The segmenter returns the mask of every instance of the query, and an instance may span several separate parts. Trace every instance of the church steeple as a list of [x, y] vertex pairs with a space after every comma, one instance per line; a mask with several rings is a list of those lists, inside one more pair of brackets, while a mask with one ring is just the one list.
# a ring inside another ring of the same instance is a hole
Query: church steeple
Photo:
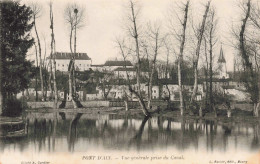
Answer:
[[220, 55], [218, 61], [218, 63], [226, 63], [226, 61], [224, 57], [222, 46], [222, 45], [221, 43]]
[[223, 47], [222, 49], [222, 45], [221, 43], [220, 54], [218, 60], [219, 70], [218, 68], [219, 73], [219, 77], [217, 77], [221, 79], [225, 79], [229, 78], [229, 75], [227, 73], [226, 61], [224, 56]]

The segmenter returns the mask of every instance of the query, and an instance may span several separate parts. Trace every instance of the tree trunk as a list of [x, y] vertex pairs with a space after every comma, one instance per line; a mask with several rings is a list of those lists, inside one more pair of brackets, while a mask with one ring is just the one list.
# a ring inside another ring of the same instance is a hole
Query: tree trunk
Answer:
[[180, 111], [182, 117], [184, 114], [184, 104], [183, 93], [182, 80], [181, 75], [182, 75], [181, 71], [183, 59], [183, 54], [185, 42], [186, 28], [188, 16], [189, 4], [189, 0], [188, 0], [185, 6], [185, 10], [183, 11], [185, 11], [183, 24], [182, 39], [181, 45], [180, 47], [180, 51], [178, 59], [178, 82], [179, 88], [180, 104]]
[[246, 29], [246, 24], [249, 18], [251, 9], [251, 0], [248, 0], [246, 14], [245, 19], [243, 19], [240, 33], [239, 38], [240, 43], [239, 47], [241, 52], [241, 55], [244, 61], [246, 71], [249, 73], [249, 77], [247, 80], [248, 90], [250, 91], [252, 102], [253, 100], [254, 106], [254, 116], [258, 117], [259, 99], [259, 76], [258, 79], [258, 83], [253, 71], [252, 63], [250, 62], [249, 55], [246, 49], [245, 44], [245, 38], [244, 34]]
[[254, 103], [254, 116], [257, 117], [259, 116], [259, 105], [260, 103]]
[[[35, 100], [37, 103], [38, 99], [38, 90], [37, 92], [38, 88], [38, 81], [37, 72], [35, 72], [35, 93], [36, 91], [35, 96]], [[35, 47], [36, 59], [36, 68], [38, 68], [38, 56], [37, 52], [38, 52], [36, 44], [34, 42]]]
[[[2, 60], [3, 62], [2, 55], [2, 34], [0, 34], [0, 116], [2, 115], [3, 111], [3, 104], [4, 106], [3, 102], [3, 98], [2, 91], [3, 90], [2, 85], [2, 73], [3, 75], [2, 70], [2, 63], [3, 65]], [[2, 18], [2, 7], [0, 3], [0, 18]], [[2, 22], [0, 22], [0, 33], [2, 33]]]
[[[71, 97], [71, 98], [74, 108], [78, 108], [77, 104], [74, 98], [73, 85], [73, 72], [75, 60], [73, 56], [72, 55], [70, 62], [69, 71], [68, 69], [69, 73], [69, 94]], [[73, 27], [74, 27], [72, 23], [71, 27], [70, 36], [70, 46], [71, 54], [73, 55], [72, 45], [72, 41]]]
[[139, 36], [137, 31], [136, 18], [135, 12], [134, 9], [134, 5], [132, 1], [130, 2], [131, 4], [131, 12], [133, 20], [134, 30], [134, 36], [133, 36], [135, 40], [136, 48], [137, 64], [137, 85], [138, 91], [137, 89], [138, 94], [142, 97], [141, 95], [140, 80], [140, 63], [141, 65], [140, 61], [140, 57], [139, 44], [138, 36]]
[[40, 70], [40, 74], [41, 86], [42, 97], [42, 101], [45, 101], [46, 99], [45, 95], [44, 94], [44, 87], [43, 80], [42, 67], [41, 52], [41, 46], [40, 41], [37, 30], [36, 25], [36, 19], [34, 14], [34, 26], [37, 39], [39, 51], [39, 62], [40, 68], [39, 66]]
[[206, 7], [205, 14], [204, 12], [202, 24], [199, 30], [199, 35], [197, 44], [196, 53], [194, 64], [194, 86], [191, 98], [191, 104], [193, 103], [196, 97], [197, 92], [198, 88], [198, 63], [200, 52], [200, 48], [204, 32], [206, 21], [207, 16], [209, 9], [210, 5], [210, 1], [209, 1]]
[[53, 76], [54, 86], [54, 109], [57, 109], [58, 107], [58, 94], [56, 80], [56, 64], [55, 57], [53, 58], [54, 66]]
[[[1, 116], [3, 112], [3, 108], [4, 104], [3, 100], [2, 89], [0, 92], [0, 116]], [[2, 88], [3, 87], [0, 88], [1, 90]], [[1, 52], [0, 51], [0, 53], [1, 53]], [[1, 83], [0, 82], [0, 84], [1, 84]]]
[[150, 76], [149, 88], [150, 92], [148, 100], [148, 108], [151, 108], [152, 94], [153, 78], [155, 70], [156, 63], [158, 52], [158, 46], [159, 32], [157, 28], [157, 31], [155, 33], [155, 43], [154, 58], [152, 64], [152, 70]]
[[73, 104], [74, 108], [78, 108], [77, 104], [75, 100], [75, 96], [73, 90], [73, 71], [74, 63], [74, 59], [71, 60], [71, 61], [69, 73], [69, 95], [71, 96], [71, 100]]
[[77, 90], [76, 89], [76, 85], [75, 70], [75, 63], [76, 49], [76, 45], [77, 37], [76, 33], [77, 29], [76, 25], [77, 23], [77, 12], [76, 14], [76, 19], [75, 26], [74, 41], [74, 58], [73, 73], [72, 72], [73, 79], [72, 77], [73, 81], [73, 87], [74, 95], [76, 95]]
[[[165, 41], [165, 44], [167, 51], [166, 68], [165, 73], [165, 79], [168, 80], [168, 74], [169, 60], [169, 48], [166, 43]], [[168, 102], [168, 107], [169, 107], [171, 99], [171, 95], [170, 90], [168, 86], [168, 82], [167, 81], [166, 86], [168, 93], [169, 97]]]
[[151, 109], [152, 94], [153, 79], [154, 69], [155, 65], [155, 61], [153, 64], [151, 73], [149, 82], [148, 91], [149, 89], [148, 100], [148, 108]]
[[51, 51], [50, 65], [50, 73], [48, 81], [50, 93], [50, 100], [52, 100], [53, 96], [52, 92], [53, 93], [51, 82], [52, 76], [52, 71], [53, 73], [52, 68], [52, 61], [53, 55]]
[[[209, 109], [210, 107], [210, 111], [213, 111], [213, 102], [214, 104], [213, 99], [213, 45], [212, 41], [213, 35], [213, 23], [211, 24], [209, 40], [210, 46], [209, 44], [210, 48], [209, 53], [210, 57], [209, 62], [209, 102], [210, 100], [209, 104], [210, 103]], [[214, 110], [215, 112], [215, 107]]]
[[[134, 8], [134, 5], [132, 1], [130, 1], [132, 18], [133, 26], [133, 36], [135, 40], [136, 50], [135, 48], [137, 59], [137, 88], [138, 88], [137, 92], [136, 92], [130, 88], [129, 88], [131, 93], [134, 93], [138, 99], [139, 102], [141, 107], [144, 114], [144, 115], [148, 116], [149, 114], [149, 113], [143, 100], [141, 92], [140, 81], [140, 57], [139, 42], [138, 38], [139, 36], [137, 30], [136, 20], [136, 16]], [[129, 85], [130, 87], [130, 84]]]
[[129, 107], [128, 100], [125, 99], [124, 102], [125, 106], [125, 110], [128, 111], [129, 111]]
[[[55, 44], [54, 31], [53, 14], [52, 8], [52, 4], [50, 4], [50, 15], [51, 25], [51, 29], [52, 33], [51, 34], [52, 38], [51, 45], [51, 55], [52, 61], [49, 63], [52, 63], [53, 61], [54, 66], [53, 75], [54, 91], [54, 103], [53, 108], [56, 109], [58, 108], [58, 94], [56, 80], [56, 66], [55, 55], [53, 58], [53, 52], [55, 52], [55, 47], [54, 49]], [[51, 91], [51, 96], [52, 94], [52, 89]], [[51, 72], [52, 70], [52, 69], [51, 67]], [[50, 66], [52, 67], [52, 65]], [[52, 72], [50, 73], [52, 74]]]

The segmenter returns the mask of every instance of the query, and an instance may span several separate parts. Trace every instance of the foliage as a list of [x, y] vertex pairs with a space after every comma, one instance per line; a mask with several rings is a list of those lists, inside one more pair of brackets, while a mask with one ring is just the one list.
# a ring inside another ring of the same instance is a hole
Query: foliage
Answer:
[[3, 73], [2, 80], [2, 93], [6, 93], [7, 95], [11, 95], [17, 93], [22, 90], [28, 87], [29, 81], [32, 74], [31, 73], [32, 63], [26, 60], [26, 54], [28, 50], [33, 44], [33, 40], [30, 35], [30, 31], [33, 26], [32, 22], [30, 22], [32, 13], [29, 7], [27, 7], [24, 5], [20, 6], [19, 2], [13, 1], [5, 1], [1, 3], [2, 17], [1, 21], [2, 25], [1, 34], [1, 40], [2, 48], [1, 46], [2, 58], [2, 69]]
[[[181, 78], [184, 85], [187, 84], [192, 84], [194, 81], [194, 72], [193, 68], [189, 63], [188, 61], [183, 61], [182, 68], [182, 73]], [[170, 71], [170, 78], [175, 80], [175, 78], [177, 82], [178, 80], [178, 76], [177, 61], [176, 62], [172, 69], [168, 70]]]
[[24, 109], [28, 108], [27, 103], [23, 101], [13, 98], [9, 99], [7, 99], [3, 110], [3, 116], [14, 117], [20, 116]]
[[68, 75], [65, 73], [58, 71], [56, 71], [56, 76], [57, 90], [61, 90], [62, 91], [67, 90], [67, 92], [69, 87], [68, 84], [69, 86], [68, 81]]

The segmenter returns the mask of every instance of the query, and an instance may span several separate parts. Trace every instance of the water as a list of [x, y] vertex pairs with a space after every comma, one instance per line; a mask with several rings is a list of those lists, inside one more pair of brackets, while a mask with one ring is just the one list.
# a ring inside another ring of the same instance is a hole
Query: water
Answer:
[[156, 152], [160, 151], [169, 152], [175, 151], [184, 152], [188, 151], [214, 153], [218, 152], [222, 153], [243, 151], [249, 153], [258, 151], [260, 147], [259, 142], [259, 124], [251, 124], [244, 122], [237, 123], [233, 122], [229, 122], [225, 123], [217, 121], [193, 120], [169, 119], [170, 118], [156, 117], [140, 119], [124, 116], [90, 114], [70, 113], [28, 113], [25, 118], [26, 122], [25, 130], [27, 135], [20, 137], [0, 138], [0, 152], [7, 152], [11, 150], [17, 152], [33, 152], [37, 153], [60, 152], [79, 152], [102, 151], [114, 151], [127, 152], [131, 151], [140, 152]]

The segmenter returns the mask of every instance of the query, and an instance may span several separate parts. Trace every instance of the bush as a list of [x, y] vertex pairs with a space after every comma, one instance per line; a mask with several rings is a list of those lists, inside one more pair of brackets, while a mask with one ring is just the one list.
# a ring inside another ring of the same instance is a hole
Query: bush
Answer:
[[14, 117], [21, 116], [22, 112], [28, 107], [26, 102], [23, 102], [20, 100], [14, 98], [12, 99], [7, 99], [4, 106], [3, 113], [2, 115], [5, 116], [10, 117]]

